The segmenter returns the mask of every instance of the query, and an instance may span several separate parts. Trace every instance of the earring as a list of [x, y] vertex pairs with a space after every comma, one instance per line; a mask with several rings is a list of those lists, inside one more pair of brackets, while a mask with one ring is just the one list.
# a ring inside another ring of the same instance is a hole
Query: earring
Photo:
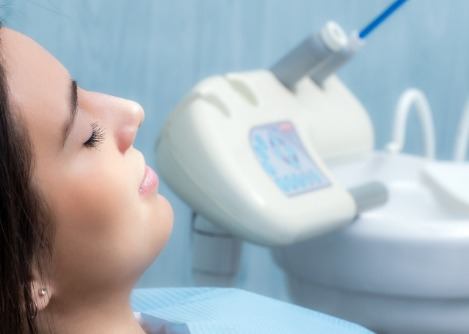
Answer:
[[43, 287], [44, 288], [39, 289], [38, 293], [40, 297], [43, 297], [47, 295], [47, 288]]

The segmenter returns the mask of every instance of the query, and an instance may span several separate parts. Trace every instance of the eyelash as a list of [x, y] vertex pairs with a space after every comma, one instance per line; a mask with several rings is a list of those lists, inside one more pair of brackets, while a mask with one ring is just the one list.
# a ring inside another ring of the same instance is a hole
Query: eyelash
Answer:
[[84, 144], [85, 147], [92, 148], [97, 147], [99, 144], [103, 142], [104, 138], [104, 130], [96, 123], [92, 123], [91, 125], [92, 129], [92, 133], [90, 137]]

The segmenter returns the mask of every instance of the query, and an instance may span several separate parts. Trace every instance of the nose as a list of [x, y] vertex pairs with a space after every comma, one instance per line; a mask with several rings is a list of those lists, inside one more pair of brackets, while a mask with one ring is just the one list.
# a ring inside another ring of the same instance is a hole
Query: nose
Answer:
[[126, 153], [129, 148], [132, 147], [136, 137], [138, 129], [143, 121], [144, 117], [144, 111], [141, 105], [136, 102], [129, 100], [125, 100], [121, 99], [121, 111], [119, 119], [119, 123], [116, 129], [116, 133], [117, 145], [119, 150], [122, 154]]

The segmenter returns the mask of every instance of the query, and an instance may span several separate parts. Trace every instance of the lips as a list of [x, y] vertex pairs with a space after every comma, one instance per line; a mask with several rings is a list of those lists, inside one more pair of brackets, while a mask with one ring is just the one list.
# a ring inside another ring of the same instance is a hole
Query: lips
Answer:
[[159, 179], [157, 174], [156, 173], [152, 168], [147, 165], [146, 167], [145, 165], [145, 173], [139, 188], [139, 193], [142, 195], [147, 195], [152, 193], [156, 191], [157, 188], [159, 183]]

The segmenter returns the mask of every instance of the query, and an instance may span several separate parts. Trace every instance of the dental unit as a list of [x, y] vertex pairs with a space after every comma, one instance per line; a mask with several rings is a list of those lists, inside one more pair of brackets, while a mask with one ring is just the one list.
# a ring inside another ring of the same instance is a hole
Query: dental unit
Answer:
[[[374, 148], [374, 129], [366, 109], [334, 73], [364, 45], [364, 39], [406, 1], [396, 1], [360, 32], [347, 35], [337, 23], [329, 22], [316, 34], [310, 36], [268, 70], [233, 73], [206, 78], [196, 85], [169, 116], [157, 142], [156, 151], [159, 170], [164, 180], [193, 210], [193, 274], [202, 283], [230, 284], [238, 269], [242, 241], [248, 241], [271, 248], [275, 261], [285, 271], [291, 299], [296, 303], [361, 324], [377, 332], [394, 333], [467, 333], [469, 326], [469, 271], [464, 264], [469, 253], [469, 168], [463, 163], [469, 131], [469, 111], [465, 114], [455, 154], [459, 162], [434, 162], [436, 143], [430, 107], [423, 93], [415, 89], [408, 90], [402, 96], [397, 107], [392, 141], [381, 151]], [[425, 156], [403, 154], [407, 117], [414, 106], [423, 127]]]

